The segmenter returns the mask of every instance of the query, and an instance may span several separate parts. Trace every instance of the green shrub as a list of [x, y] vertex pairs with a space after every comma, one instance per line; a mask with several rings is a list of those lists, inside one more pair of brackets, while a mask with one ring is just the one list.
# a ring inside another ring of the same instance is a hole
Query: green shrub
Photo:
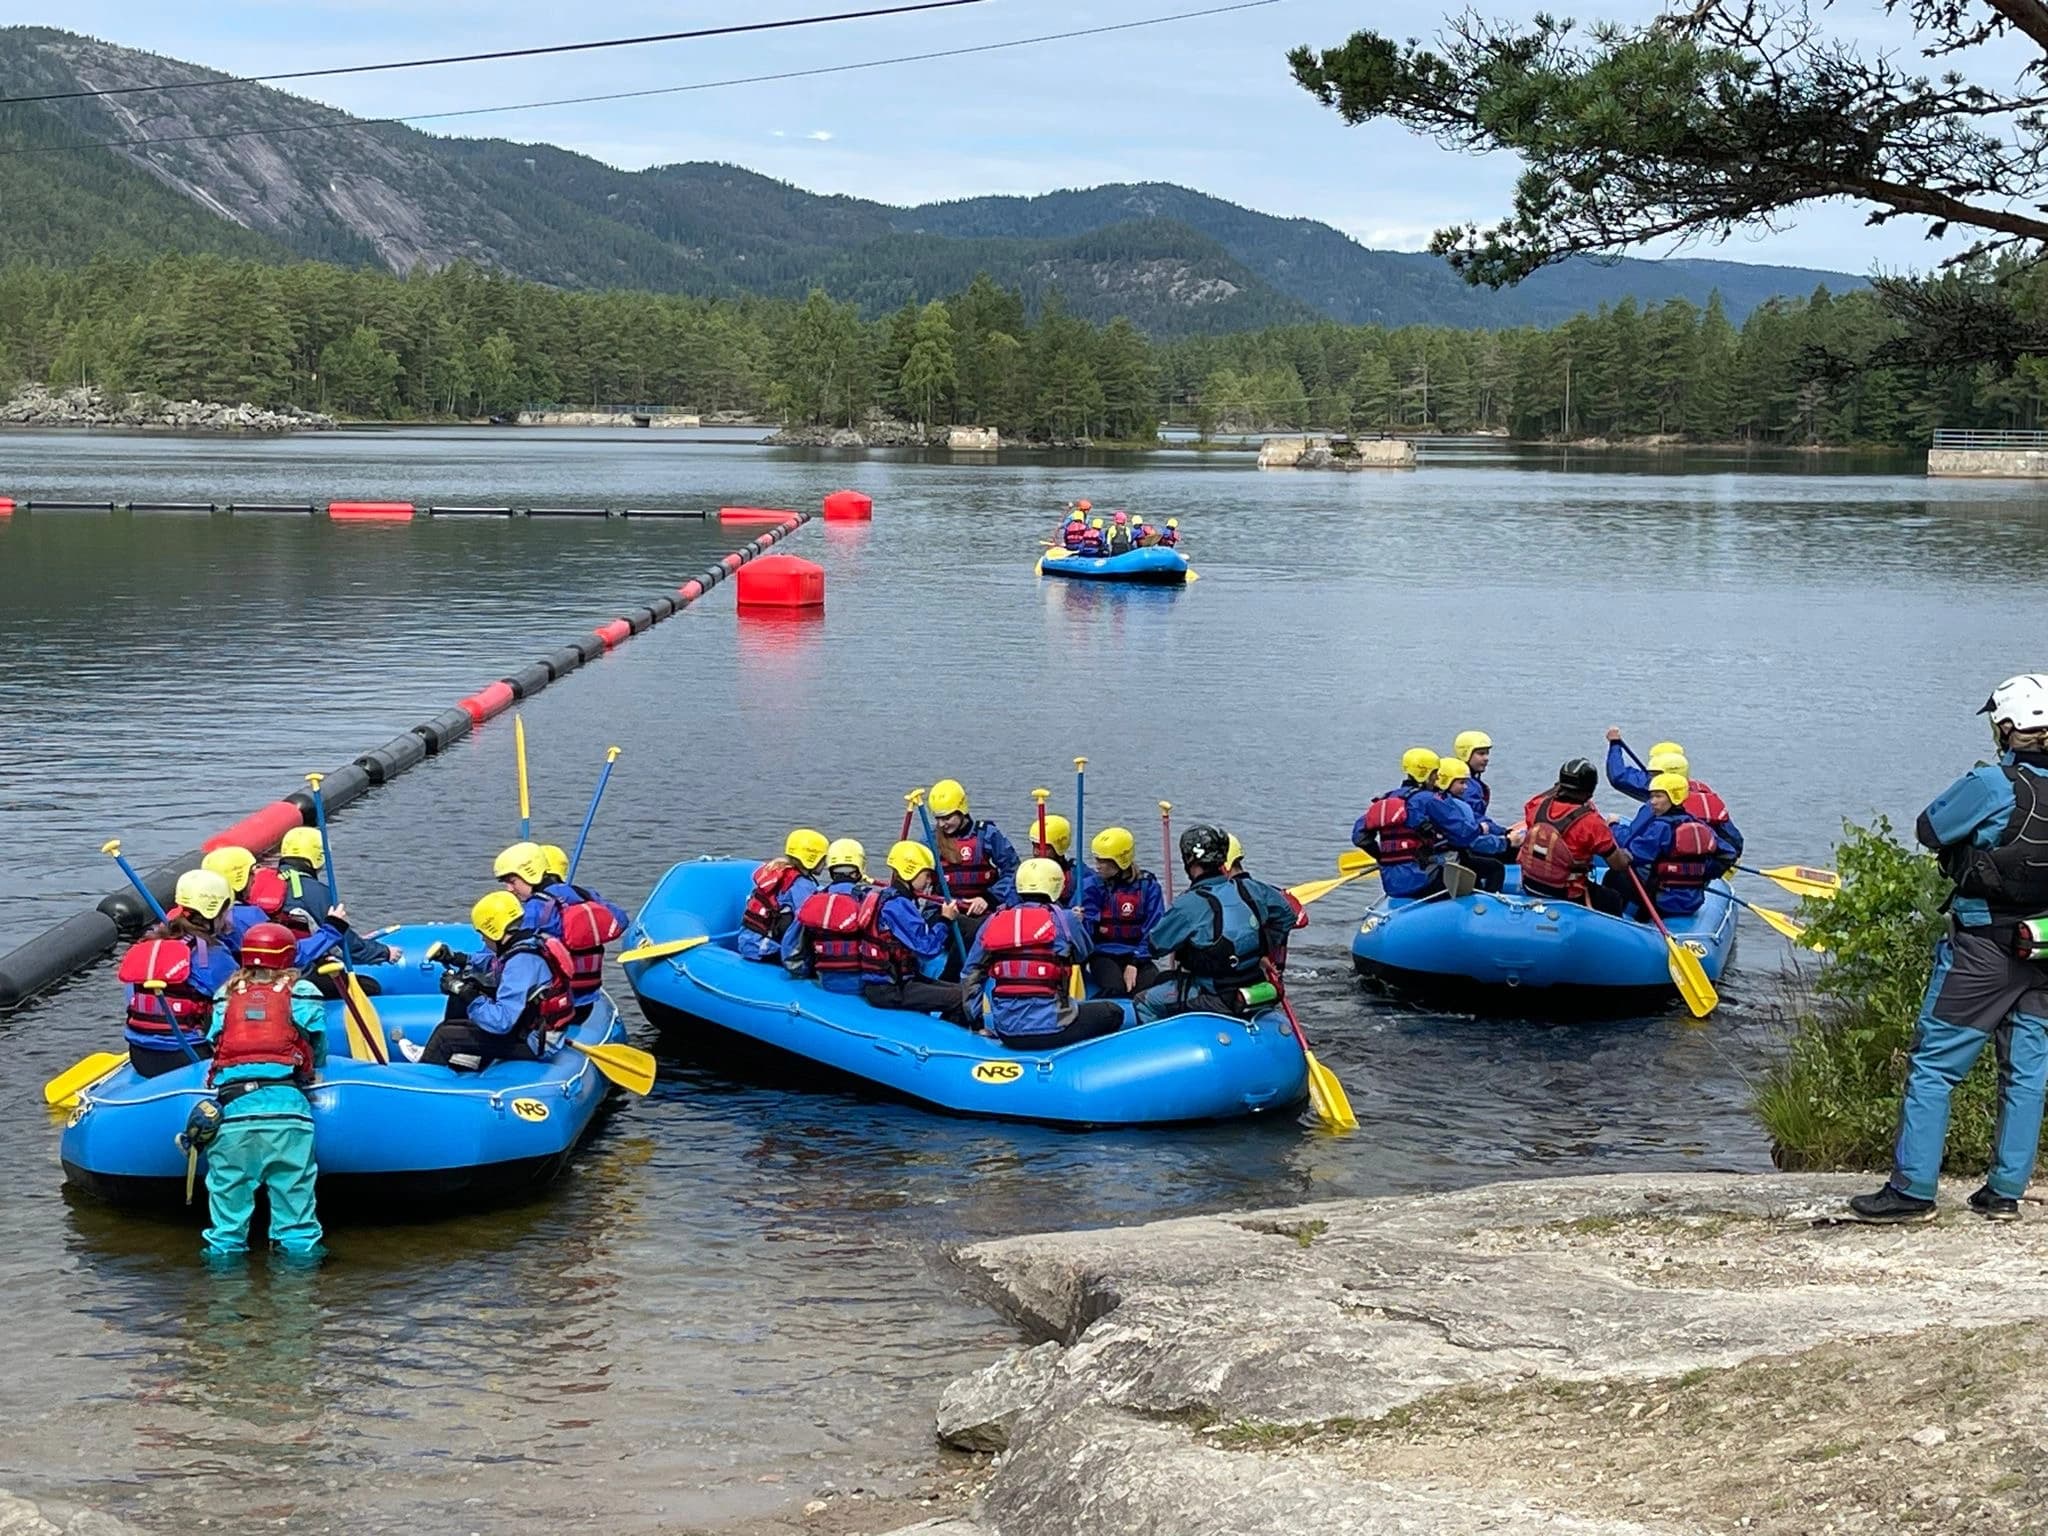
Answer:
[[[1849, 825], [1834, 854], [1844, 883], [1836, 900], [1804, 902], [1801, 915], [1812, 939], [1825, 948], [1816, 972], [1788, 983], [1790, 1024], [1786, 1048], [1757, 1085], [1753, 1106], [1773, 1140], [1773, 1157], [1782, 1168], [1889, 1168], [1904, 1072], [1916, 1019], [1946, 919], [1939, 909], [1950, 888], [1932, 858], [1899, 842], [1882, 817], [1874, 828]], [[1954, 1096], [1945, 1161], [1960, 1172], [1980, 1173], [1986, 1164], [1996, 1099], [1993, 1054], [1988, 1049]]]

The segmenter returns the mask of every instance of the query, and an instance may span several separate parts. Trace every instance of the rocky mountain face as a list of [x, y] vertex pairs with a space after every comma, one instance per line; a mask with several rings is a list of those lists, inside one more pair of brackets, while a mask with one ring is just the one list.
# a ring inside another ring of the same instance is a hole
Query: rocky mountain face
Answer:
[[[369, 124], [264, 86], [228, 86], [0, 107], [0, 147], [36, 147], [40, 152], [0, 157], [0, 259], [82, 261], [98, 250], [188, 249], [378, 265], [399, 273], [466, 260], [565, 288], [631, 287], [712, 295], [798, 296], [816, 284], [873, 312], [960, 288], [979, 270], [1022, 291], [1035, 307], [1057, 292], [1074, 313], [1099, 322], [1120, 314], [1160, 337], [1328, 318], [1354, 323], [1496, 326], [1554, 322], [1603, 302], [1721, 295], [1733, 319], [1773, 295], [1856, 285], [1839, 274], [1714, 262], [1573, 263], [1504, 293], [1469, 289], [1428, 255], [1367, 250], [1325, 223], [1272, 217], [1175, 185], [1143, 184], [898, 208], [845, 196], [821, 196], [732, 166], [681, 163], [628, 173], [553, 146], [431, 136], [397, 124]], [[47, 27], [0, 28], [0, 95], [225, 79], [216, 71]], [[59, 145], [147, 138], [150, 144], [68, 151]]]

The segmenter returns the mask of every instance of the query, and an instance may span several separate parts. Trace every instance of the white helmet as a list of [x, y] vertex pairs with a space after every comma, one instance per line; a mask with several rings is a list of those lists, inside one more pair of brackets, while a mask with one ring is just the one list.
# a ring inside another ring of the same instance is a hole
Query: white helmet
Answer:
[[2048, 674], [2022, 674], [1999, 683], [1979, 713], [1991, 715], [1995, 738], [2004, 745], [2004, 731], [2033, 732], [2048, 730]]

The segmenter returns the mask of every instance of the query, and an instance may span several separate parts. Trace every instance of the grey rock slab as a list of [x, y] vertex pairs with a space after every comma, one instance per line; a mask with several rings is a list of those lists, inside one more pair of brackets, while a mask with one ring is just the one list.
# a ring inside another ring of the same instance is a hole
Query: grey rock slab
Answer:
[[977, 1373], [957, 1380], [943, 1390], [935, 1417], [938, 1439], [961, 1450], [982, 1452], [1002, 1451], [1008, 1443], [1010, 1428], [1020, 1413], [1038, 1401], [1048, 1391], [1062, 1351], [1058, 1344], [1049, 1342], [1027, 1349], [1013, 1349]]

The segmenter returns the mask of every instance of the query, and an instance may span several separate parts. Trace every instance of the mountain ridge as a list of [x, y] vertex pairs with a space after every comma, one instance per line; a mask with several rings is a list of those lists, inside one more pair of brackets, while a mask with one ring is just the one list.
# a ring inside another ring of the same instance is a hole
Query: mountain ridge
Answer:
[[[818, 285], [872, 314], [963, 287], [977, 270], [1023, 293], [1034, 310], [1057, 294], [1072, 313], [1099, 323], [1120, 314], [1161, 339], [1328, 319], [1354, 324], [1547, 325], [1628, 297], [1644, 304], [1719, 293], [1734, 321], [1773, 296], [1863, 286], [1847, 274], [1707, 260], [1570, 262], [1502, 292], [1469, 288], [1431, 255], [1372, 250], [1316, 219], [1270, 215], [1171, 183], [1127, 183], [1025, 196], [970, 197], [908, 207], [804, 189], [740, 167], [687, 161], [627, 172], [559, 146], [431, 135], [403, 125], [367, 123], [269, 87], [239, 86], [0, 107], [0, 146], [39, 150], [0, 158], [0, 258], [74, 263], [97, 249], [176, 248], [382, 266], [397, 273], [465, 261], [569, 289], [643, 288], [713, 297], [796, 297]], [[229, 78], [216, 71], [48, 27], [0, 28], [0, 91], [10, 95]], [[48, 153], [53, 136], [73, 141], [149, 137], [181, 142]]]

